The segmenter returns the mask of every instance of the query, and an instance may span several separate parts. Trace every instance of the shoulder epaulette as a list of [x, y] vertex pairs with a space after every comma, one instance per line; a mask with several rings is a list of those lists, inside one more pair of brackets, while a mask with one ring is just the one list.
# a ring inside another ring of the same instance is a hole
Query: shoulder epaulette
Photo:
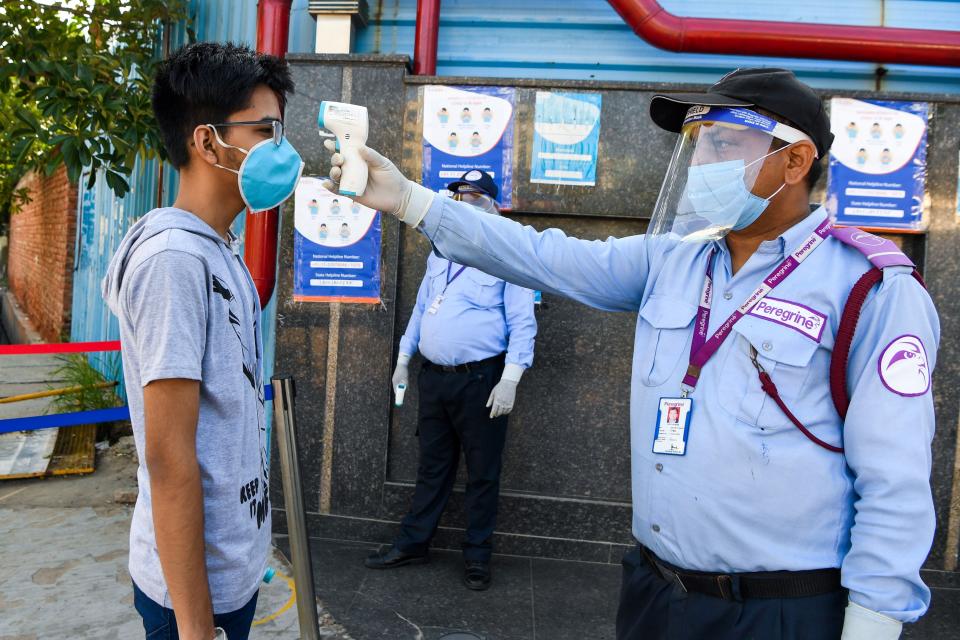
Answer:
[[848, 227], [844, 228], [833, 227], [830, 231], [830, 235], [845, 244], [861, 252], [874, 267], [881, 269], [894, 266], [902, 266], [915, 267], [914, 263], [890, 240], [882, 238], [857, 228]]

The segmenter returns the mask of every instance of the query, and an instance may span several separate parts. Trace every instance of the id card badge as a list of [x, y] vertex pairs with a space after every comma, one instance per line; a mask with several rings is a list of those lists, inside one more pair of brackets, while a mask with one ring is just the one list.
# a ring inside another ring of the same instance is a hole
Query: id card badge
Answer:
[[654, 453], [681, 456], [685, 455], [692, 410], [692, 398], [660, 398], [657, 418], [657, 422], [652, 449]]
[[438, 294], [433, 301], [431, 305], [427, 310], [429, 314], [433, 315], [437, 313], [442, 302], [444, 298], [443, 294]]

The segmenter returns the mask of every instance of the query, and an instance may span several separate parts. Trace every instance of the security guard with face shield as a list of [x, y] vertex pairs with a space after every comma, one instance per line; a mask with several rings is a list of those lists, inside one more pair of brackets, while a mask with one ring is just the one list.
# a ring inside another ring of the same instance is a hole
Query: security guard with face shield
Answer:
[[[536, 327], [532, 291], [431, 253], [411, 318], [400, 344], [397, 366], [392, 379], [395, 390], [407, 388], [409, 360], [419, 351], [426, 358], [419, 374], [418, 430], [420, 450], [416, 486], [411, 508], [402, 521], [399, 535], [389, 549], [371, 555], [365, 562], [369, 568], [386, 569], [427, 561], [428, 549], [456, 479], [459, 457], [462, 449], [468, 475], [465, 491], [467, 523], [463, 547], [465, 585], [472, 590], [486, 590], [491, 584], [490, 562], [498, 501], [502, 454], [507, 434], [508, 416], [514, 405], [517, 387], [524, 371], [532, 365]], [[464, 208], [489, 217], [500, 216], [496, 201], [498, 189], [489, 173], [473, 169], [446, 187], [456, 201], [464, 203]]]
[[[934, 415], [930, 384], [939, 338], [938, 316], [911, 263], [890, 242], [856, 230], [833, 229], [825, 209], [808, 205], [810, 191], [833, 139], [820, 98], [788, 70], [765, 68], [732, 71], [703, 94], [654, 96], [650, 112], [655, 124], [680, 135], [646, 235], [592, 242], [571, 238], [554, 229], [540, 233], [509, 220], [480, 215], [406, 180], [389, 160], [366, 148], [362, 153], [371, 171], [364, 204], [395, 214], [424, 233], [442, 255], [517, 284], [570, 297], [600, 309], [638, 313], [633, 368], [631, 411], [633, 530], [638, 546], [625, 556], [616, 634], [620, 640], [769, 638], [891, 640], [928, 609], [930, 593], [918, 574], [931, 545], [935, 522], [929, 482]], [[865, 272], [881, 274], [867, 292], [854, 333], [842, 312]], [[848, 360], [831, 382], [832, 351], [843, 348]], [[341, 158], [334, 154], [331, 178], [338, 179]]]

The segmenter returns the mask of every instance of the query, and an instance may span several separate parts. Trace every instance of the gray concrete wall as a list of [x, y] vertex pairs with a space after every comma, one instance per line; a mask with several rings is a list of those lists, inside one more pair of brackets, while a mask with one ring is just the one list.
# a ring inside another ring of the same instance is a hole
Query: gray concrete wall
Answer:
[[[289, 206], [283, 221], [279, 275], [276, 373], [296, 377], [300, 444], [310, 532], [315, 537], [389, 542], [408, 503], [416, 470], [416, 378], [402, 410], [391, 406], [390, 379], [398, 343], [411, 311], [429, 247], [427, 240], [388, 217], [383, 220], [383, 306], [296, 303], [292, 301], [293, 226]], [[630, 542], [628, 392], [635, 316], [598, 312], [547, 294], [537, 316], [539, 327], [535, 365], [522, 380], [509, 432], [496, 546], [503, 553], [615, 562]], [[673, 136], [655, 128], [646, 113], [653, 92], [692, 89], [688, 86], [548, 81], [521, 81], [442, 78], [443, 84], [495, 84], [517, 87], [514, 218], [538, 228], [555, 227], [585, 239], [643, 233], [672, 150]], [[960, 278], [957, 251], [960, 228], [954, 214], [960, 141], [960, 103], [956, 97], [890, 95], [832, 92], [828, 95], [928, 100], [935, 104], [929, 135], [928, 159], [931, 224], [926, 236], [892, 236], [922, 267], [941, 316], [943, 336], [934, 386], [939, 425], [934, 446], [934, 488], [939, 528], [928, 564], [928, 581], [945, 585], [960, 581], [956, 569], [960, 517], [957, 433], [960, 369], [960, 302], [952, 295]], [[316, 112], [321, 100], [339, 100], [366, 105], [370, 111], [370, 144], [398, 163], [410, 178], [420, 177], [420, 90], [442, 79], [408, 77], [403, 56], [289, 56], [298, 90], [286, 110], [290, 140], [304, 155], [307, 175], [326, 175], [330, 166], [316, 133]], [[529, 183], [535, 91], [543, 88], [584, 89], [604, 94], [597, 187], [593, 188], [538, 185]], [[462, 490], [456, 490], [438, 536], [438, 546], [458, 549], [463, 520]], [[272, 486], [278, 531], [285, 527], [279, 476], [276, 472]]]

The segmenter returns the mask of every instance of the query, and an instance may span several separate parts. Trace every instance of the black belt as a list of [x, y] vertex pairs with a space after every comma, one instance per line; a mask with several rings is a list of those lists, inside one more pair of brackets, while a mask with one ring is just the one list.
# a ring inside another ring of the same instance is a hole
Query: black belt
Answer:
[[662, 561], [645, 546], [639, 545], [641, 553], [659, 577], [669, 582], [676, 583], [686, 592], [695, 592], [727, 600], [741, 600], [749, 598], [796, 598], [813, 596], [836, 592], [841, 589], [840, 570], [836, 568], [800, 571], [787, 571], [723, 574], [717, 574], [682, 570]]
[[448, 373], [466, 373], [484, 368], [492, 364], [496, 364], [504, 360], [505, 354], [501, 354], [479, 361], [454, 365], [442, 365], [427, 361], [424, 362], [424, 367]]

